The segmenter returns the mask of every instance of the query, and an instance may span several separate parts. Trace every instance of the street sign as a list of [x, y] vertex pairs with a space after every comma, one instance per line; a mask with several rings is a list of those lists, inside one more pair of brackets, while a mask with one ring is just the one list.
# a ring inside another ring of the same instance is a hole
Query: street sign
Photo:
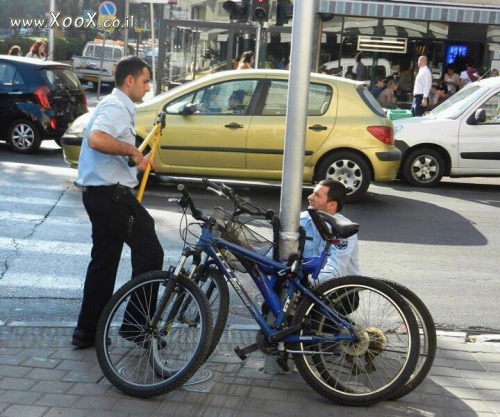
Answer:
[[115, 4], [111, 1], [103, 1], [99, 6], [99, 13], [100, 15], [111, 16], [116, 16], [117, 9]]
[[116, 18], [117, 6], [111, 1], [105, 1], [100, 4], [98, 9], [99, 13], [98, 18], [98, 27], [108, 31], [113, 31], [114, 29], [112, 25], [113, 22]]

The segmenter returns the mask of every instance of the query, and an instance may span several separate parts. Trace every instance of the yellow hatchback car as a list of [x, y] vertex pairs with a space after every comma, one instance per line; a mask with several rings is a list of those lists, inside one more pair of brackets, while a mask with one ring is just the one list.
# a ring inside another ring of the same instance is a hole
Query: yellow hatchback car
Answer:
[[[137, 106], [135, 126], [139, 144], [152, 129], [158, 113], [166, 111], [166, 124], [155, 158], [155, 173], [159, 175], [223, 178], [269, 181], [280, 181], [282, 174], [286, 108], [289, 71], [263, 70], [227, 71], [207, 76], [172, 89]], [[371, 182], [390, 182], [396, 177], [402, 153], [394, 146], [393, 125], [363, 83], [327, 75], [311, 74], [303, 177], [305, 184], [311, 184], [325, 178], [334, 178], [344, 183], [348, 191], [348, 201], [358, 201], [366, 192]], [[62, 138], [64, 158], [72, 166], [76, 166], [84, 130], [90, 115], [76, 120]]]

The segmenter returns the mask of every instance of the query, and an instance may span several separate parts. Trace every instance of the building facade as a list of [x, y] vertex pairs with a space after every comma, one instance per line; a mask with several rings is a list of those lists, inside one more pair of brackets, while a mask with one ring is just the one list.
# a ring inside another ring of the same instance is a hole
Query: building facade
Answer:
[[[474, 1], [458, 0], [451, 2], [437, 0], [425, 2], [409, 0], [374, 0], [370, 1], [354, 0], [318, 0], [317, 4], [318, 20], [315, 28], [317, 43], [314, 47], [313, 62], [316, 70], [323, 62], [353, 58], [360, 49], [364, 56], [390, 60], [395, 70], [406, 68], [421, 55], [427, 55], [435, 74], [442, 74], [447, 66], [452, 65], [458, 73], [465, 65], [466, 61], [473, 62], [480, 72], [484, 74], [492, 67], [500, 68], [500, 0], [483, 0], [480, 4]], [[208, 70], [215, 63], [219, 63], [219, 68], [231, 68], [244, 50], [260, 48], [263, 56], [259, 66], [277, 67], [282, 59], [288, 60], [292, 20], [283, 26], [275, 26], [277, 0], [271, 0], [269, 21], [263, 25], [250, 21], [230, 22], [228, 13], [223, 7], [224, 0], [184, 0], [162, 6], [160, 32], [169, 79], [182, 78], [194, 70], [190, 77]]]

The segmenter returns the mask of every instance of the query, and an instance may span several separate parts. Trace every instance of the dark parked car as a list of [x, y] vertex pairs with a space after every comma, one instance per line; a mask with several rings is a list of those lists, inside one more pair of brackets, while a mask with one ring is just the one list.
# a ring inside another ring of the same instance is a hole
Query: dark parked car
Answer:
[[53, 139], [58, 142], [70, 123], [80, 116], [88, 111], [85, 93], [79, 81], [72, 71], [71, 66], [60, 63], [29, 58], [0, 55], [0, 140], [7, 141], [16, 152], [23, 153], [34, 153], [39, 149], [42, 140]]

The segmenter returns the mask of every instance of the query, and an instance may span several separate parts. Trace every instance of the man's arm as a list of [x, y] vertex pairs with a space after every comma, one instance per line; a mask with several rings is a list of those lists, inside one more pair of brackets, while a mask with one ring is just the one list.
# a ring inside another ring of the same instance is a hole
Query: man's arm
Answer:
[[143, 157], [142, 153], [134, 146], [117, 140], [110, 135], [101, 131], [95, 130], [90, 132], [88, 139], [88, 144], [90, 148], [99, 152], [106, 154], [126, 156], [133, 160], [136, 165], [141, 164]]

